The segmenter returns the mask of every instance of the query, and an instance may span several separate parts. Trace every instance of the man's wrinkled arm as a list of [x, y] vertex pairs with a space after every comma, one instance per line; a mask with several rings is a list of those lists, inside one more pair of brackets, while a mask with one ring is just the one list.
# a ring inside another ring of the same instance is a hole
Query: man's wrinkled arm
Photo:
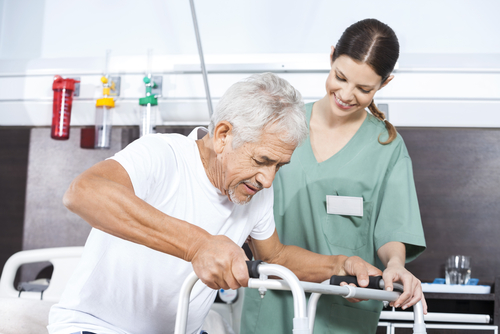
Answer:
[[105, 160], [95, 165], [78, 176], [71, 184], [64, 196], [63, 203], [68, 209], [77, 214], [85, 220], [93, 227], [113, 235], [186, 260], [190, 261], [190, 245], [203, 239], [208, 233], [202, 229], [178, 219], [166, 215], [136, 196], [129, 176], [125, 169], [117, 162], [113, 160]]
[[321, 282], [329, 278], [333, 275], [356, 275], [361, 286], [366, 286], [368, 283], [368, 276], [380, 275], [381, 271], [364, 261], [358, 257], [349, 257], [342, 255], [326, 255], [318, 254], [296, 246], [290, 245], [283, 245], [279, 240], [276, 230], [271, 237], [265, 240], [251, 240], [254, 253], [254, 257], [268, 263], [280, 264], [288, 268], [294, 272], [300, 280], [311, 282]]
[[185, 260], [191, 262], [195, 271], [203, 282], [212, 288], [237, 288], [247, 283], [248, 275], [244, 262], [246, 258], [242, 249], [225, 236], [213, 236], [203, 229], [187, 222], [167, 215], [158, 210], [135, 195], [132, 183], [126, 170], [117, 162], [113, 160], [106, 160], [95, 165], [80, 175], [72, 182], [63, 199], [64, 204], [68, 209], [77, 214], [85, 220], [93, 227], [115, 236]]

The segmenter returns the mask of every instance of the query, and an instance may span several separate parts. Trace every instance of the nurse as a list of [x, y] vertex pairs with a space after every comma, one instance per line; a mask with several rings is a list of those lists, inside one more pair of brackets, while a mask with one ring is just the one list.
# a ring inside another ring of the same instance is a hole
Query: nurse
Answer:
[[[426, 313], [426, 307], [419, 281], [405, 267], [405, 263], [415, 259], [426, 247], [413, 177], [411, 160], [403, 140], [394, 127], [377, 108], [373, 100], [376, 93], [392, 81], [392, 73], [399, 55], [399, 42], [394, 32], [389, 26], [374, 19], [366, 19], [348, 27], [330, 53], [331, 69], [326, 82], [326, 94], [321, 100], [306, 105], [306, 116], [311, 136], [293, 154], [290, 165], [283, 167], [277, 174], [273, 184], [275, 197], [274, 212], [278, 234], [283, 244], [293, 244], [321, 254], [341, 254], [360, 257], [383, 270], [383, 279], [392, 290], [392, 282], [403, 282], [406, 291], [392, 305], [405, 309], [422, 299]], [[375, 333], [383, 302], [373, 301], [350, 302], [341, 297], [324, 295], [320, 298], [316, 314], [315, 333]], [[256, 290], [246, 289], [241, 334], [257, 333], [261, 334], [292, 333], [293, 305], [290, 292], [268, 291], [262, 300]]]

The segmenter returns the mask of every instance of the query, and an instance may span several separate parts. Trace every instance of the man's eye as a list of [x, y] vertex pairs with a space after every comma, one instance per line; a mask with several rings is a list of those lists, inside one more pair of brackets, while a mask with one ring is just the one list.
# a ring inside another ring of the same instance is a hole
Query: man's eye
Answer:
[[263, 165], [265, 163], [260, 161], [259, 161], [255, 159], [253, 159], [255, 163], [259, 165]]

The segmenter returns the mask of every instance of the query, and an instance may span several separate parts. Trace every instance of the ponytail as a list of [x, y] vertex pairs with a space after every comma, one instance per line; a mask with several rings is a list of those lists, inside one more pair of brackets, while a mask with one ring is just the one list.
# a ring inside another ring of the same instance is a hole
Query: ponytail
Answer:
[[385, 117], [386, 117], [384, 113], [377, 108], [373, 100], [372, 101], [368, 108], [375, 117], [384, 122], [389, 135], [389, 138], [384, 142], [380, 142], [380, 135], [378, 140], [380, 144], [385, 145], [391, 143], [397, 136], [397, 132], [395, 128]]

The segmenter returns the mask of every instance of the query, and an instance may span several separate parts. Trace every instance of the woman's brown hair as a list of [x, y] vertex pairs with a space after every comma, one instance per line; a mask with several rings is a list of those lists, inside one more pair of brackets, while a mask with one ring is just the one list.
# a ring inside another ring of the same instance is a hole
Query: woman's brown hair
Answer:
[[[387, 25], [375, 19], [365, 19], [350, 26], [346, 29], [337, 43], [332, 58], [332, 62], [342, 55], [346, 55], [355, 60], [368, 64], [382, 79], [382, 84], [388, 79], [396, 64], [399, 54], [399, 43], [397, 37], [392, 29]], [[377, 108], [373, 100], [368, 108], [374, 116], [384, 122], [389, 135], [388, 139], [384, 142], [378, 141], [382, 144], [388, 144], [396, 138], [397, 132], [394, 126], [386, 120], [385, 114]]]

